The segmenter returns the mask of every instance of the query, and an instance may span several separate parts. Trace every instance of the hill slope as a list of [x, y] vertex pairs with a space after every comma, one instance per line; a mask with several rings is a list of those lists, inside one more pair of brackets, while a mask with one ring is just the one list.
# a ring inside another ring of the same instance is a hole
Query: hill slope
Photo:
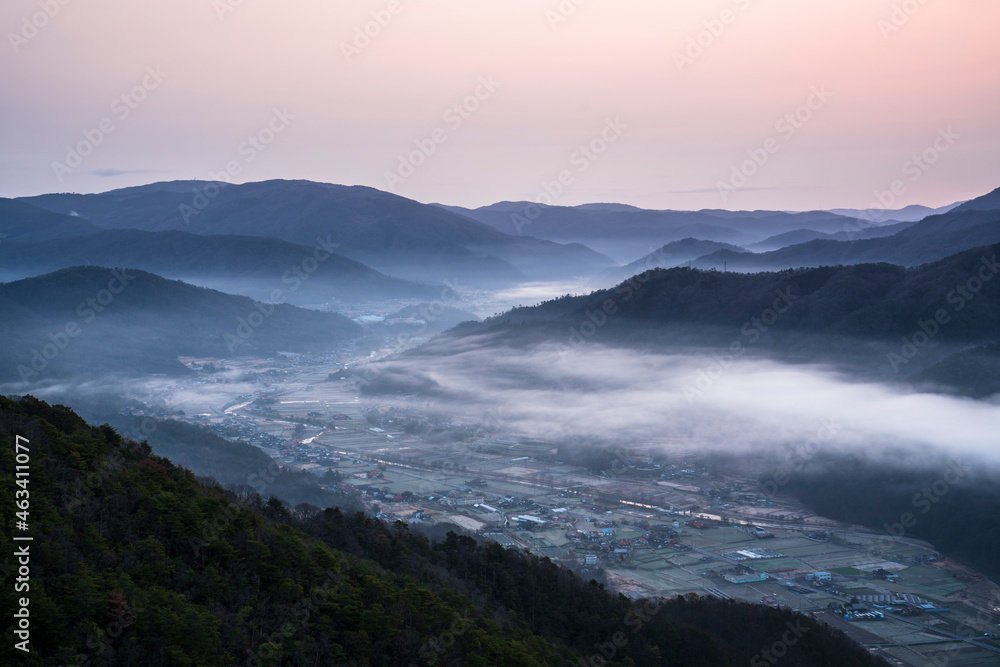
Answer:
[[687, 238], [745, 246], [784, 232], [805, 228], [824, 233], [835, 233], [858, 224], [850, 218], [823, 211], [792, 213], [776, 211], [740, 211], [706, 210], [697, 211], [647, 210], [617, 205], [588, 205], [573, 207], [536, 205], [529, 202], [503, 202], [476, 209], [445, 207], [511, 234], [528, 234], [555, 241], [583, 243], [622, 262], [631, 261], [662, 245]]
[[326, 351], [363, 336], [359, 326], [339, 314], [306, 310], [288, 305], [265, 305], [250, 299], [196, 287], [136, 270], [115, 270], [97, 267], [75, 267], [38, 277], [0, 285], [0, 307], [7, 316], [0, 322], [0, 336], [6, 343], [0, 359], [0, 382], [34, 382], [47, 378], [65, 378], [79, 374], [90, 376], [120, 373], [136, 376], [148, 373], [184, 373], [187, 369], [176, 360], [179, 355], [223, 357], [251, 353]]
[[[515, 341], [547, 340], [564, 341], [575, 334], [578, 340], [584, 323], [590, 322], [593, 330], [588, 332], [594, 340], [658, 346], [720, 346], [727, 349], [733, 341], [778, 355], [813, 362], [852, 361], [874, 373], [889, 377], [916, 372], [957, 350], [996, 341], [1000, 330], [1000, 263], [1000, 244], [963, 252], [932, 264], [910, 269], [890, 264], [865, 264], [792, 270], [773, 273], [742, 274], [679, 268], [642, 273], [614, 288], [596, 291], [587, 296], [565, 297], [527, 308], [517, 308], [478, 324], [465, 323], [450, 335], [461, 336], [493, 331]], [[915, 357], [898, 358], [907, 349], [903, 341], [929, 329]], [[434, 349], [447, 350], [447, 344]]]
[[706, 269], [722, 269], [725, 262], [729, 270], [746, 271], [780, 270], [786, 268], [872, 262], [887, 262], [910, 266], [936, 261], [967, 249], [1000, 242], [1000, 209], [993, 209], [991, 194], [943, 214], [931, 216], [890, 236], [881, 238], [864, 238], [865, 229], [853, 234], [855, 240], [816, 240], [754, 255], [737, 256], [727, 252], [713, 253], [696, 261], [693, 266]]
[[101, 227], [138, 229], [148, 231], [182, 230], [200, 234], [244, 235], [270, 237], [312, 247], [321, 238], [340, 245], [341, 254], [398, 277], [438, 282], [448, 279], [488, 284], [592, 274], [613, 262], [583, 246], [566, 246], [529, 237], [512, 236], [455, 213], [367, 187], [277, 180], [239, 185], [196, 182], [160, 183], [91, 195], [51, 194], [23, 200], [55, 212], [75, 211]]
[[643, 257], [622, 267], [607, 269], [600, 274], [596, 280], [604, 284], [621, 282], [632, 276], [654, 268], [670, 268], [684, 265], [703, 256], [722, 250], [726, 250], [737, 253], [747, 252], [743, 248], [735, 245], [713, 241], [706, 241], [693, 238], [685, 238], [665, 245]]
[[248, 236], [199, 235], [181, 231], [149, 232], [137, 230], [101, 230], [87, 236], [27, 244], [11, 243], [0, 245], [0, 278], [11, 280], [38, 275], [69, 267], [89, 264], [100, 266], [127, 266], [202, 286], [270, 301], [273, 290], [280, 290], [287, 302], [300, 305], [333, 302], [348, 303], [405, 298], [414, 299], [433, 299], [442, 289], [389, 277], [353, 260], [338, 255], [336, 245], [325, 241], [306, 246], [268, 238]]
[[0, 241], [30, 243], [54, 239], [61, 239], [89, 234], [99, 231], [100, 228], [78, 217], [56, 213], [17, 200], [0, 198]]
[[[390, 527], [362, 516], [305, 506], [291, 510], [276, 499], [267, 500], [250, 493], [238, 497], [213, 486], [202, 486], [185, 470], [151, 454], [148, 446], [124, 440], [108, 426], [93, 429], [65, 407], [52, 407], [28, 396], [16, 402], [0, 396], [0, 503], [15, 505], [15, 436], [26, 438], [30, 461], [30, 590], [4, 586], [0, 598], [5, 610], [21, 609], [19, 596], [29, 596], [30, 634], [24, 644], [30, 664], [198, 665], [260, 664], [349, 665], [459, 664], [468, 666], [602, 664], [616, 667], [666, 665], [722, 667], [746, 664], [784, 637], [788, 663], [824, 667], [885, 665], [850, 640], [805, 616], [744, 603], [691, 597], [651, 603], [611, 595], [595, 582], [584, 582], [548, 561], [453, 534], [437, 544], [415, 535], [402, 522]], [[21, 664], [26, 656], [8, 640], [0, 649], [4, 664]], [[18, 570], [11, 548], [0, 563], [6, 581]], [[2, 630], [11, 638], [15, 619], [9, 614]], [[11, 535], [5, 524], [0, 533], [9, 544]]]
[[955, 210], [962, 211], [995, 211], [1000, 210], [1000, 187], [989, 193], [959, 205]]

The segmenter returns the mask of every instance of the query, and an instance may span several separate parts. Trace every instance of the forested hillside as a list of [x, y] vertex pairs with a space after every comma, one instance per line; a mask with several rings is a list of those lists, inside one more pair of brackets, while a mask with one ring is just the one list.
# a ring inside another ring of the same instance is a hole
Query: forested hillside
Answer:
[[[927, 540], [950, 556], [963, 559], [994, 578], [1000, 576], [1000, 534], [995, 517], [1000, 513], [1000, 491], [992, 470], [968, 459], [940, 460], [910, 467], [846, 457], [820, 455], [790, 479], [783, 491], [798, 498], [817, 513], [839, 520]], [[969, 526], [981, 527], [970, 531]]]
[[[246, 493], [238, 498], [213, 485], [201, 485], [190, 472], [152, 454], [147, 444], [124, 440], [109, 426], [91, 427], [70, 410], [26, 397], [17, 401], [0, 397], [0, 504], [13, 508], [18, 489], [30, 502], [30, 551], [30, 588], [16, 594], [12, 584], [16, 565], [10, 552], [0, 564], [5, 580], [0, 605], [14, 610], [21, 595], [30, 598], [30, 654], [21, 653], [9, 640], [0, 650], [2, 664], [63, 665], [578, 665], [746, 665], [779, 641], [787, 645], [783, 665], [882, 665], [849, 640], [803, 616], [764, 607], [693, 597], [657, 602], [631, 602], [544, 560], [453, 534], [437, 544], [411, 533], [404, 523], [388, 526], [364, 516], [304, 505], [291, 509], [280, 501]], [[14, 476], [16, 435], [29, 439], [30, 481], [17, 485]], [[10, 545], [12, 526], [5, 521], [2, 538]], [[9, 615], [4, 636], [13, 637]]]

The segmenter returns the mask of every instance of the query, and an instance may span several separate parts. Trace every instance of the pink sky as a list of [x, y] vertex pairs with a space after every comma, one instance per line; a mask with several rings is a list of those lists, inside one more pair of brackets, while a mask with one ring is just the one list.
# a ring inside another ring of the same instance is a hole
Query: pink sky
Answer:
[[[357, 2], [229, 0], [129, 3], [106, 0], [7, 0], [1, 8], [0, 197], [59, 191], [94, 192], [160, 180], [205, 179], [234, 165], [233, 182], [291, 178], [373, 186], [421, 201], [477, 206], [501, 200], [534, 199], [563, 174], [557, 205], [616, 200], [650, 208], [800, 209], [866, 206], [898, 180], [896, 206], [918, 203], [936, 206], [977, 196], [1000, 185], [1000, 3], [991, 0], [564, 0], [385, 0]], [[599, 139], [610, 118], [626, 128]], [[89, 153], [74, 167], [67, 145]], [[355, 43], [356, 30], [367, 26], [376, 37]], [[604, 153], [589, 157], [577, 149], [591, 142]], [[830, 92], [803, 110], [814, 88]], [[921, 166], [909, 160], [925, 152], [935, 163]], [[120, 98], [145, 82], [136, 99]], [[803, 120], [778, 122], [798, 110]], [[722, 197], [719, 182], [734, 186]], [[275, 108], [294, 116], [275, 119]], [[461, 113], [448, 110], [468, 99]], [[702, 52], [687, 47], [700, 38]]]

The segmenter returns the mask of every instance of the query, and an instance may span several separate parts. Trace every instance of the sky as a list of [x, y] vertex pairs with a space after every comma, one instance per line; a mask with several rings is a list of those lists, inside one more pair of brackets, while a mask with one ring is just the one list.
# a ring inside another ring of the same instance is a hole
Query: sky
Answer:
[[0, 197], [59, 192], [96, 192], [163, 180], [214, 179], [237, 183], [283, 178], [366, 185], [421, 201], [474, 207], [505, 200], [531, 200], [562, 205], [615, 201], [648, 208], [695, 210], [705, 208], [802, 210], [841, 207], [939, 206], [985, 194], [1000, 184], [1000, 2], [989, 0], [366, 0], [348, 1], [179, 0], [122, 3], [114, 0], [6, 0], [0, 11]]

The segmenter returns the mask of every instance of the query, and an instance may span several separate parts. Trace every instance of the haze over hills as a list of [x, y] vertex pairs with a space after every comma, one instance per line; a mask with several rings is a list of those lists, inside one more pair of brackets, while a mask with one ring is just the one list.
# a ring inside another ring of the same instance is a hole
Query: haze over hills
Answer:
[[[549, 341], [576, 347], [590, 341], [663, 349], [717, 347], [725, 351], [732, 343], [787, 360], [841, 364], [872, 378], [895, 379], [917, 373], [954, 352], [1000, 340], [1000, 279], [993, 280], [999, 271], [1000, 244], [966, 251], [931, 264], [909, 269], [891, 264], [865, 264], [744, 274], [678, 268], [647, 271], [611, 289], [599, 290], [585, 296], [564, 297], [526, 308], [517, 308], [479, 323], [465, 323], [446, 335], [459, 339], [488, 333], [517, 346]], [[912, 356], [903, 341], [923, 331], [923, 342]]]
[[[680, 442], [707, 461], [723, 454], [731, 467], [759, 457], [779, 459], [786, 442], [801, 442], [820, 413], [851, 412], [828, 459], [843, 467], [864, 446], [920, 448], [927, 429], [891, 415], [898, 405], [934, 424], [945, 414], [968, 429], [958, 450], [980, 458], [995, 419], [977, 403], [945, 394], [989, 397], [996, 388], [1000, 323], [1000, 243], [969, 249], [999, 226], [989, 200], [922, 220], [854, 230], [852, 220], [827, 213], [702, 212], [750, 238], [787, 225], [813, 225], [831, 232], [796, 226], [762, 242], [782, 245], [814, 233], [827, 237], [757, 255], [738, 245], [685, 236], [623, 267], [605, 269], [597, 279], [621, 281], [612, 288], [518, 308], [478, 323], [462, 302], [444, 305], [439, 288], [390, 277], [343, 255], [332, 234], [311, 244], [276, 239], [272, 218], [287, 214], [291, 235], [339, 226], [323, 216], [329, 202], [314, 204], [314, 215], [297, 217], [289, 188], [323, 200], [324, 185], [272, 181], [223, 202], [224, 187], [200, 216], [225, 202], [207, 229], [139, 229], [162, 224], [141, 211], [165, 211], [190, 184], [94, 195], [53, 195], [48, 205], [98, 201], [89, 216], [106, 207], [116, 225], [103, 230], [80, 225], [78, 236], [0, 245], [0, 265], [10, 273], [59, 268], [55, 272], [0, 285], [0, 308], [12, 316], [0, 328], [8, 347], [0, 356], [0, 384], [19, 394], [34, 387], [53, 396], [109, 386], [126, 376], [134, 397], [150, 391], [166, 410], [136, 400], [148, 414], [184, 416], [174, 401], [200, 410], [185, 426], [157, 422], [154, 446], [190, 466], [238, 484], [250, 468], [279, 462], [325, 472], [320, 478], [287, 469], [261, 488], [290, 499], [364, 507], [389, 521], [398, 518], [381, 508], [414, 504], [437, 512], [443, 495], [451, 500], [481, 485], [459, 461], [467, 449], [477, 456], [500, 456], [500, 473], [511, 468], [508, 450], [495, 454], [496, 428], [515, 447], [540, 439], [530, 483], [559, 490], [547, 476], [569, 465], [575, 483], [592, 484], [578, 462], [618, 444]], [[402, 262], [442, 258], [449, 271], [471, 256], [487, 267], [484, 284], [522, 282], [528, 277], [514, 265], [599, 256], [585, 247], [511, 236], [451, 213], [366, 190], [357, 216], [338, 227], [356, 251]], [[438, 547], [410, 539], [406, 524], [383, 525], [358, 514], [343, 544], [418, 578], [440, 571], [481, 602], [514, 585], [469, 589], [467, 562], [486, 557], [493, 564], [521, 552], [450, 536]], [[893, 252], [899, 257], [934, 256], [955, 247], [961, 251], [918, 267], [864, 262], [748, 274], [688, 268], [719, 256], [743, 259], [795, 252], [831, 243], [849, 253]], [[341, 315], [255, 301], [147, 273], [145, 269], [255, 294], [272, 301], [331, 302], [340, 293], [411, 301], [394, 308], [378, 304], [385, 321], [361, 327]], [[291, 527], [329, 539], [344, 518], [303, 505], [292, 511], [276, 497], [265, 503], [245, 484], [237, 495], [280, 523], [286, 541]], [[570, 656], [592, 643], [571, 623], [520, 621], [520, 638]], [[995, 563], [993, 538], [961, 539], [938, 520], [923, 522], [920, 534], [941, 541], [943, 550], [984, 568]], [[182, 608], [235, 637], [248, 626], [221, 598]], [[351, 453], [351, 480], [380, 479], [380, 488], [347, 484], [329, 454], [333, 442], [376, 448], [385, 459]], [[226, 434], [251, 432], [274, 458], [251, 454], [199, 429], [204, 422]], [[408, 466], [409, 497], [386, 491], [400, 481], [379, 476], [374, 461]], [[990, 516], [988, 478], [961, 491], [977, 517]], [[174, 468], [143, 450], [139, 473], [162, 485]], [[855, 506], [826, 505], [801, 489], [797, 494], [845, 521], [873, 521]], [[295, 588], [265, 566], [250, 579], [271, 581], [276, 599], [294, 599]], [[108, 421], [140, 434], [146, 419], [112, 407]], [[441, 252], [429, 243], [410, 245], [405, 239], [431, 233], [458, 239]], [[588, 214], [639, 215], [632, 207], [604, 204], [581, 207]], [[384, 212], [371, 229], [399, 232], [394, 238], [366, 239], [364, 216]], [[944, 455], [955, 432], [927, 434], [935, 455]], [[740, 661], [758, 651], [755, 638], [747, 648], [712, 640]], [[73, 424], [73, 417], [26, 399], [30, 410]], [[600, 572], [616, 572], [619, 550], [602, 549]], [[648, 238], [642, 224], [617, 231], [627, 244]], [[180, 362], [184, 355], [224, 361], [196, 370]], [[142, 267], [122, 270], [91, 266], [57, 267], [76, 261]], [[316, 264], [306, 281], [293, 270], [312, 256]], [[582, 507], [562, 494], [555, 502], [585, 513], [601, 506]], [[385, 618], [405, 623], [408, 616], [390, 604]], [[517, 254], [510, 262], [485, 254], [499, 248]], [[225, 656], [222, 646], [202, 637], [198, 645]], [[449, 502], [448, 514], [483, 524]], [[437, 469], [419, 461], [426, 455], [447, 458]], [[211, 543], [211, 554], [225, 553], [227, 536]], [[256, 234], [215, 233], [249, 224]], [[534, 277], [582, 275], [549, 268]], [[638, 502], [676, 510], [671, 504], [636, 496]], [[375, 655], [406, 652], [382, 642]], [[711, 601], [713, 617], [735, 606]], [[38, 207], [15, 210], [10, 218], [37, 214]], [[289, 358], [280, 352], [316, 353], [322, 357]], [[142, 567], [129, 575], [149, 589]], [[830, 485], [831, 476], [819, 470], [815, 485]], [[274, 649], [298, 657], [298, 643]], [[535, 542], [519, 528], [515, 544]], [[351, 203], [356, 193], [329, 186]], [[567, 573], [562, 600], [577, 580]], [[628, 518], [657, 523], [656, 513]], [[724, 376], [711, 400], [700, 399]], [[569, 554], [579, 546], [572, 540], [559, 547]], [[266, 207], [263, 195], [287, 202]], [[363, 531], [373, 546], [356, 546]], [[222, 572], [230, 565], [200, 560]], [[376, 645], [361, 642], [358, 656]], [[628, 481], [655, 492], [660, 486]], [[121, 404], [124, 393], [101, 406]], [[324, 449], [324, 464], [310, 462]]]
[[713, 241], [708, 241], [691, 238], [685, 238], [665, 245], [643, 257], [622, 267], [606, 269], [594, 281], [603, 285], [621, 282], [632, 276], [654, 268], [668, 268], [682, 266], [703, 256], [722, 250], [738, 253], [747, 252], [744, 248], [730, 244]]
[[935, 261], [970, 248], [1000, 242], [1000, 211], [995, 192], [971, 201], [947, 213], [932, 216], [913, 224], [890, 236], [845, 241], [831, 240], [816, 240], [754, 255], [739, 255], [725, 250], [697, 259], [692, 266], [708, 269], [747, 271], [778, 270], [791, 267], [854, 264], [864, 262], [888, 262], [908, 266], [912, 266]]
[[1000, 187], [989, 193], [960, 204], [956, 207], [955, 211], [996, 211], [1000, 210]]
[[475, 209], [444, 207], [478, 220], [508, 234], [528, 234], [555, 241], [583, 243], [622, 262], [628, 262], [670, 242], [690, 237], [702, 240], [745, 246], [784, 232], [805, 228], [824, 233], [834, 233], [862, 226], [851, 218], [824, 211], [793, 213], [777, 211], [733, 211], [713, 210], [691, 211], [656, 211], [616, 205], [600, 204], [573, 207], [540, 205], [529, 202], [503, 202]]
[[0, 198], [0, 240], [29, 243], [41, 241], [67, 238], [97, 232], [100, 228], [78, 217], [56, 213], [17, 200]]
[[931, 215], [946, 213], [960, 206], [963, 202], [957, 202], [942, 207], [934, 208], [921, 205], [910, 205], [900, 209], [883, 209], [879, 208], [859, 209], [841, 208], [829, 209], [829, 212], [848, 217], [879, 222], [887, 220], [894, 220], [902, 222], [917, 222]]
[[801, 0], [437, 2], [136, 2], [25, 0], [0, 4], [10, 55], [1, 59], [0, 240], [0, 503], [10, 519], [0, 523], [1, 667], [1000, 667], [1000, 188], [999, 0], [805, 3]]
[[433, 299], [440, 294], [441, 288], [389, 277], [358, 262], [336, 254], [339, 248], [326, 242], [305, 246], [275, 239], [251, 236], [200, 235], [182, 231], [150, 232], [130, 229], [96, 230], [84, 236], [55, 239], [37, 243], [7, 243], [0, 245], [0, 280], [10, 281], [80, 265], [126, 266], [222, 291], [241, 294], [264, 301], [280, 300], [298, 305], [352, 303], [376, 300], [407, 299]]
[[396, 277], [438, 283], [459, 278], [482, 284], [510, 284], [526, 280], [546, 280], [593, 274], [614, 262], [579, 244], [567, 245], [526, 237], [507, 235], [469, 218], [368, 187], [279, 180], [238, 185], [194, 181], [152, 184], [92, 195], [54, 194], [22, 199], [26, 202], [62, 214], [76, 213], [101, 227], [153, 231], [180, 230], [201, 234], [244, 235], [270, 237], [312, 247], [321, 239], [338, 244], [340, 253]]
[[325, 351], [361, 338], [364, 332], [358, 325], [339, 314], [307, 310], [284, 304], [266, 304], [164, 278], [138, 270], [76, 267], [37, 277], [0, 285], [0, 306], [7, 315], [0, 323], [0, 335], [6, 343], [0, 363], [0, 382], [17, 386], [57, 379], [126, 375], [136, 377], [149, 373], [186, 374], [188, 369], [178, 361], [178, 356], [226, 357], [252, 353], [267, 356], [280, 351], [296, 352]]
[[847, 241], [891, 236], [916, 224], [915, 222], [902, 222], [880, 226], [832, 233], [817, 232], [811, 229], [800, 229], [776, 235], [759, 242], [746, 246], [746, 249], [756, 252], [766, 252], [821, 239]]
[[[993, 207], [989, 196], [936, 210], [950, 210], [918, 222], [854, 219], [826, 211], [792, 213], [777, 211], [651, 211], [610, 203], [566, 207], [504, 202], [477, 209], [426, 205], [371, 188], [296, 181], [273, 181], [236, 185], [215, 182], [181, 181], [133, 187], [94, 195], [52, 194], [9, 201], [20, 208], [0, 217], [12, 231], [26, 228], [23, 218], [55, 213], [74, 235], [94, 234], [94, 224], [107, 233], [81, 245], [103, 259], [90, 258], [68, 243], [42, 262], [51, 269], [83, 262], [131, 265], [225, 290], [245, 282], [245, 293], [265, 299], [270, 278], [259, 277], [284, 262], [296, 253], [286, 246], [269, 258], [263, 245], [253, 246], [249, 240], [210, 241], [218, 254], [214, 272], [190, 258], [152, 260], [134, 235], [117, 240], [111, 230], [175, 232], [168, 245], [180, 248], [196, 242], [179, 234], [275, 238], [311, 249], [321, 243], [337, 246], [337, 253], [395, 277], [439, 283], [448, 279], [486, 287], [531, 282], [587, 279], [603, 271], [615, 281], [634, 268], [662, 265], [648, 257], [666, 244], [687, 239], [717, 243], [696, 257], [694, 248], [676, 254], [676, 265], [690, 262], [696, 267], [738, 270], [770, 270], [798, 266], [883, 261], [912, 265], [941, 258], [967, 248], [1000, 240], [981, 216]], [[375, 277], [361, 280], [362, 268], [337, 262], [323, 268], [321, 278], [296, 294], [297, 304], [326, 303], [323, 292], [362, 291], [350, 300], [394, 295], [420, 298], [420, 288]], [[241, 271], [235, 258], [243, 251], [261, 270]], [[590, 247], [632, 264], [624, 272], [612, 266], [614, 262]], [[913, 219], [933, 209], [907, 207], [900, 216]], [[29, 262], [8, 256], [11, 268]], [[5, 273], [9, 277], [25, 275], [23, 270]], [[106, 249], [96, 249], [103, 238]]]

